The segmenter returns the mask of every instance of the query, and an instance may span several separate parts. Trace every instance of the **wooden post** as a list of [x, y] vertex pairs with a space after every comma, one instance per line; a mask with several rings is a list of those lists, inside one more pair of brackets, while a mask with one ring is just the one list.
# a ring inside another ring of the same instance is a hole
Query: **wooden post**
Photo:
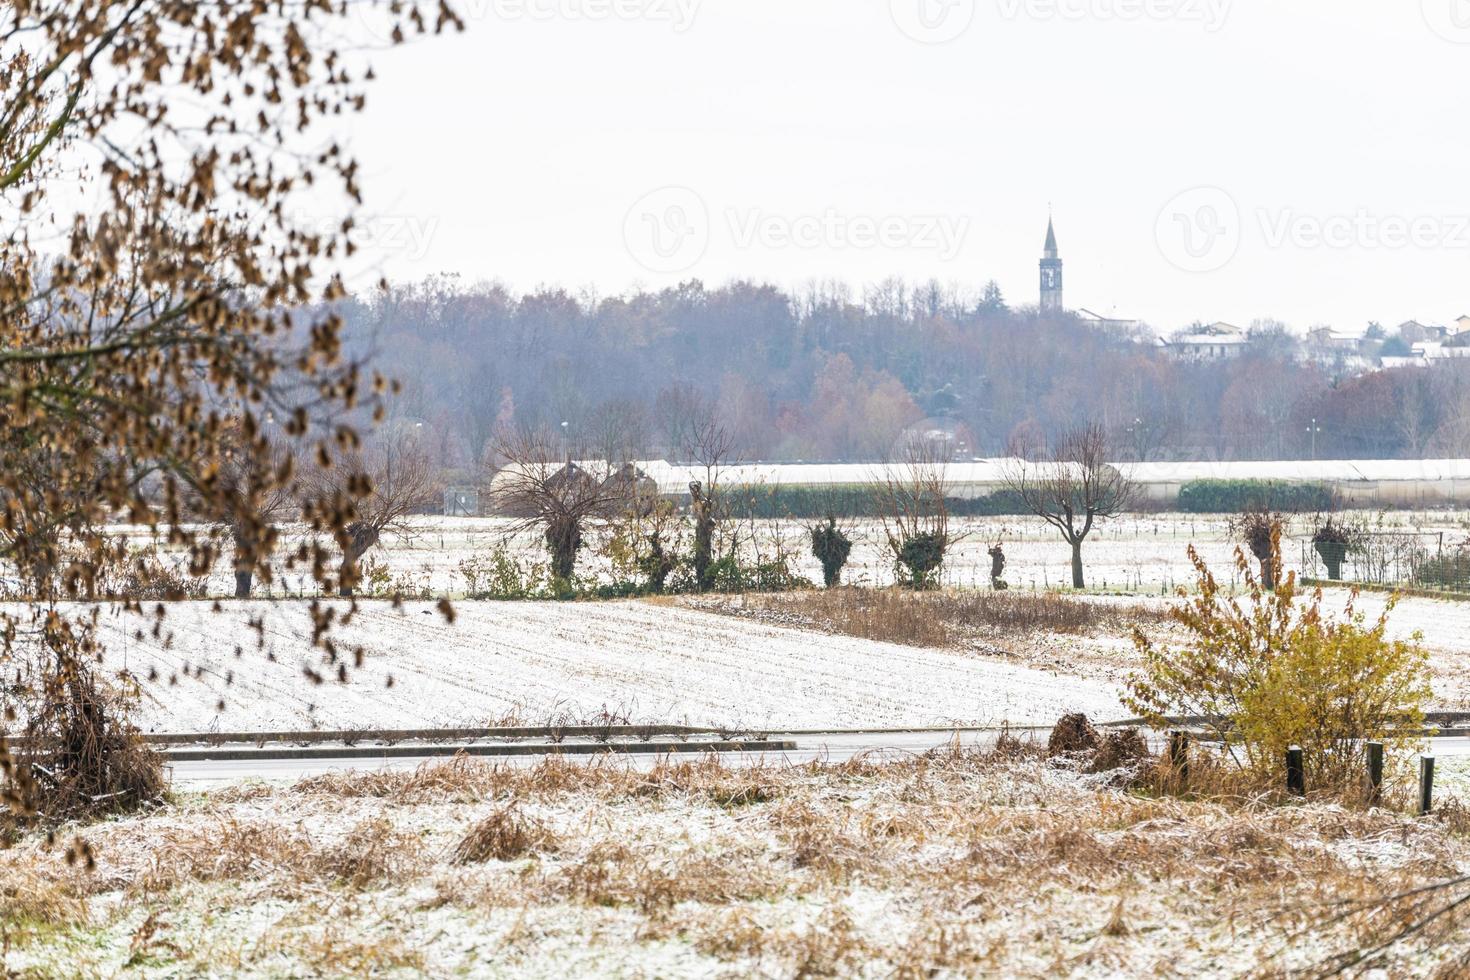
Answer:
[[1189, 774], [1188, 733], [1181, 731], [1175, 730], [1170, 732], [1169, 752], [1171, 768], [1180, 788], [1184, 788], [1188, 784]]
[[1430, 756], [1421, 756], [1419, 799], [1419, 815], [1426, 815], [1431, 812], [1433, 801], [1433, 787], [1435, 768], [1435, 756]]
[[1378, 806], [1382, 800], [1382, 791], [1384, 760], [1384, 745], [1380, 742], [1367, 742], [1366, 747], [1367, 777], [1368, 783], [1368, 806]]
[[1292, 746], [1286, 752], [1286, 763], [1287, 790], [1290, 795], [1305, 796], [1304, 752], [1299, 746]]

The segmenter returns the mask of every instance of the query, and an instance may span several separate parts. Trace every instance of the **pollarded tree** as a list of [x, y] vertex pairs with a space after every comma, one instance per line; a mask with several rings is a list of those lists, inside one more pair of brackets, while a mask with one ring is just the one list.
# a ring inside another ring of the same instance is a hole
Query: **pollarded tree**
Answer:
[[495, 454], [503, 463], [490, 482], [490, 497], [495, 510], [520, 519], [514, 530], [539, 528], [551, 556], [553, 577], [568, 582], [574, 574], [576, 559], [591, 524], [620, 514], [638, 498], [644, 478], [629, 462], [574, 461], [563, 455], [561, 437], [546, 431], [525, 430], [499, 438]]
[[886, 539], [894, 559], [896, 578], [900, 584], [918, 590], [938, 587], [944, 559], [955, 539], [949, 528], [947, 471], [943, 446], [932, 444], [921, 438], [911, 438], [902, 443], [897, 460], [886, 465], [873, 483], [872, 492], [881, 517]]
[[839, 584], [842, 571], [848, 561], [853, 545], [845, 527], [840, 526], [834, 513], [829, 512], [825, 522], [818, 522], [809, 528], [812, 553], [822, 565], [824, 585], [830, 589]]
[[1116, 516], [1131, 504], [1135, 489], [1125, 475], [1109, 462], [1110, 446], [1106, 431], [1099, 423], [1085, 423], [1063, 433], [1048, 452], [1044, 447], [1013, 446], [1012, 457], [1002, 469], [1006, 489], [1020, 499], [1028, 510], [1057, 529], [1071, 548], [1073, 588], [1085, 588], [1082, 547], [1098, 522]]
[[[698, 396], [684, 406], [682, 454], [703, 477], [689, 484], [691, 516], [694, 522], [693, 565], [697, 587], [703, 592], [711, 587], [716, 548], [716, 535], [730, 516], [731, 502], [724, 486], [724, 470], [732, 464], [736, 444], [714, 401]], [[739, 547], [738, 535], [723, 543], [727, 553], [734, 553]]]

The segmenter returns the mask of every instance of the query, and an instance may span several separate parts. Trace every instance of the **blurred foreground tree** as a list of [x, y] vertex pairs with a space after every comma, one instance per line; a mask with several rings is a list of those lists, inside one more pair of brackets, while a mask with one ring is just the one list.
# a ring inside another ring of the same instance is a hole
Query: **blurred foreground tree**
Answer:
[[401, 430], [374, 436], [365, 449], [349, 451], [331, 466], [312, 468], [303, 482], [306, 502], [317, 506], [318, 515], [311, 523], [312, 531], [333, 535], [341, 555], [335, 582], [340, 597], [352, 599], [361, 580], [360, 559], [392, 529], [407, 535], [406, 518], [425, 509], [433, 501], [434, 479], [429, 457], [416, 431]]
[[[107, 678], [97, 666], [103, 654], [89, 619], [72, 619], [60, 599], [85, 593], [118, 554], [108, 524], [119, 519], [147, 526], [188, 555], [191, 574], [205, 574], [218, 558], [215, 537], [192, 521], [247, 529], [248, 546], [236, 549], [237, 572], [261, 570], [270, 521], [264, 502], [291, 474], [261, 433], [265, 413], [273, 412], [292, 451], [312, 451], [324, 465], [356, 441], [352, 426], [387, 385], [342, 356], [341, 321], [330, 305], [343, 289], [318, 266], [351, 254], [351, 208], [360, 200], [357, 163], [312, 124], [360, 109], [371, 70], [340, 50], [361, 4], [152, 0], [14, 0], [0, 8], [0, 433], [0, 560], [12, 567], [29, 605], [0, 613], [5, 656], [19, 664], [5, 704], [27, 738], [25, 750], [0, 749], [12, 811], [59, 814], [137, 801], [152, 782], [109, 777], [129, 770], [116, 756], [139, 748], [125, 717], [129, 676]], [[395, 39], [459, 24], [443, 2], [381, 4]], [[335, 501], [306, 501], [307, 515], [338, 533], [351, 511]], [[319, 549], [304, 547], [290, 560], [306, 564], [324, 583], [331, 578]], [[259, 475], [247, 493], [224, 473], [241, 466]], [[321, 213], [324, 207], [343, 216], [303, 227], [290, 215]]]

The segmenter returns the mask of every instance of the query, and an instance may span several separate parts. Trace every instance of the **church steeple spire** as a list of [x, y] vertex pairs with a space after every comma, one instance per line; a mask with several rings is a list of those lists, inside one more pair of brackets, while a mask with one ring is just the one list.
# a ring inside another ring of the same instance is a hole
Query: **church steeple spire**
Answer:
[[1043, 257], [1040, 263], [1040, 309], [1045, 312], [1059, 312], [1063, 310], [1063, 263], [1060, 257], [1053, 222], [1049, 214], [1047, 232]]

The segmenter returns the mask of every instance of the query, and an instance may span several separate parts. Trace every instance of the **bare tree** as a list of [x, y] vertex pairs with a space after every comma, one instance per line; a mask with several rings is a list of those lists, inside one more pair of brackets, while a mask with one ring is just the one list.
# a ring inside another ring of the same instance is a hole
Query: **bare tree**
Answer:
[[[715, 405], [707, 399], [686, 393], [678, 409], [686, 413], [682, 423], [682, 456], [702, 473], [702, 479], [691, 482], [689, 488], [694, 529], [693, 565], [699, 589], [704, 590], [710, 586], [710, 571], [714, 561], [715, 535], [730, 514], [730, 503], [722, 479], [724, 469], [732, 463], [734, 439], [722, 420]], [[732, 553], [738, 546], [738, 540], [727, 543]]]
[[1036, 447], [1012, 446], [1012, 458], [1004, 468], [1003, 477], [1007, 490], [1017, 496], [1028, 510], [1059, 530], [1072, 550], [1073, 588], [1085, 588], [1082, 546], [1098, 521], [1116, 516], [1130, 505], [1135, 489], [1126, 477], [1108, 461], [1110, 447], [1105, 428], [1098, 423], [1085, 423], [1063, 433], [1049, 453]]
[[195, 484], [204, 489], [192, 498], [191, 505], [204, 521], [229, 536], [232, 545], [236, 599], [250, 598], [257, 568], [266, 576], [271, 575], [268, 559], [278, 543], [278, 522], [293, 504], [298, 489], [294, 485], [295, 460], [288, 447], [268, 436], [249, 415], [243, 415], [228, 422], [217, 446], [196, 464]]
[[602, 461], [580, 463], [561, 456], [559, 438], [546, 431], [525, 430], [498, 439], [495, 453], [505, 463], [490, 483], [490, 496], [497, 511], [520, 518], [515, 530], [540, 528], [551, 556], [553, 574], [558, 579], [569, 580], [574, 573], [576, 558], [590, 523], [611, 517], [628, 504], [644, 479], [629, 463], [613, 464]]
[[945, 557], [955, 538], [950, 532], [947, 499], [946, 449], [941, 445], [916, 436], [904, 441], [898, 452], [898, 459], [886, 465], [875, 480], [872, 489], [881, 517], [886, 539], [893, 556], [897, 581], [914, 589], [927, 589], [937, 586]]
[[369, 550], [379, 544], [384, 532], [408, 533], [405, 518], [429, 505], [433, 498], [433, 470], [416, 434], [402, 430], [376, 438], [369, 447], [349, 449], [336, 464], [311, 470], [304, 483], [312, 501], [303, 510], [313, 531], [332, 531], [341, 555], [337, 577], [338, 593], [343, 598], [352, 598], [360, 581], [359, 561]]

